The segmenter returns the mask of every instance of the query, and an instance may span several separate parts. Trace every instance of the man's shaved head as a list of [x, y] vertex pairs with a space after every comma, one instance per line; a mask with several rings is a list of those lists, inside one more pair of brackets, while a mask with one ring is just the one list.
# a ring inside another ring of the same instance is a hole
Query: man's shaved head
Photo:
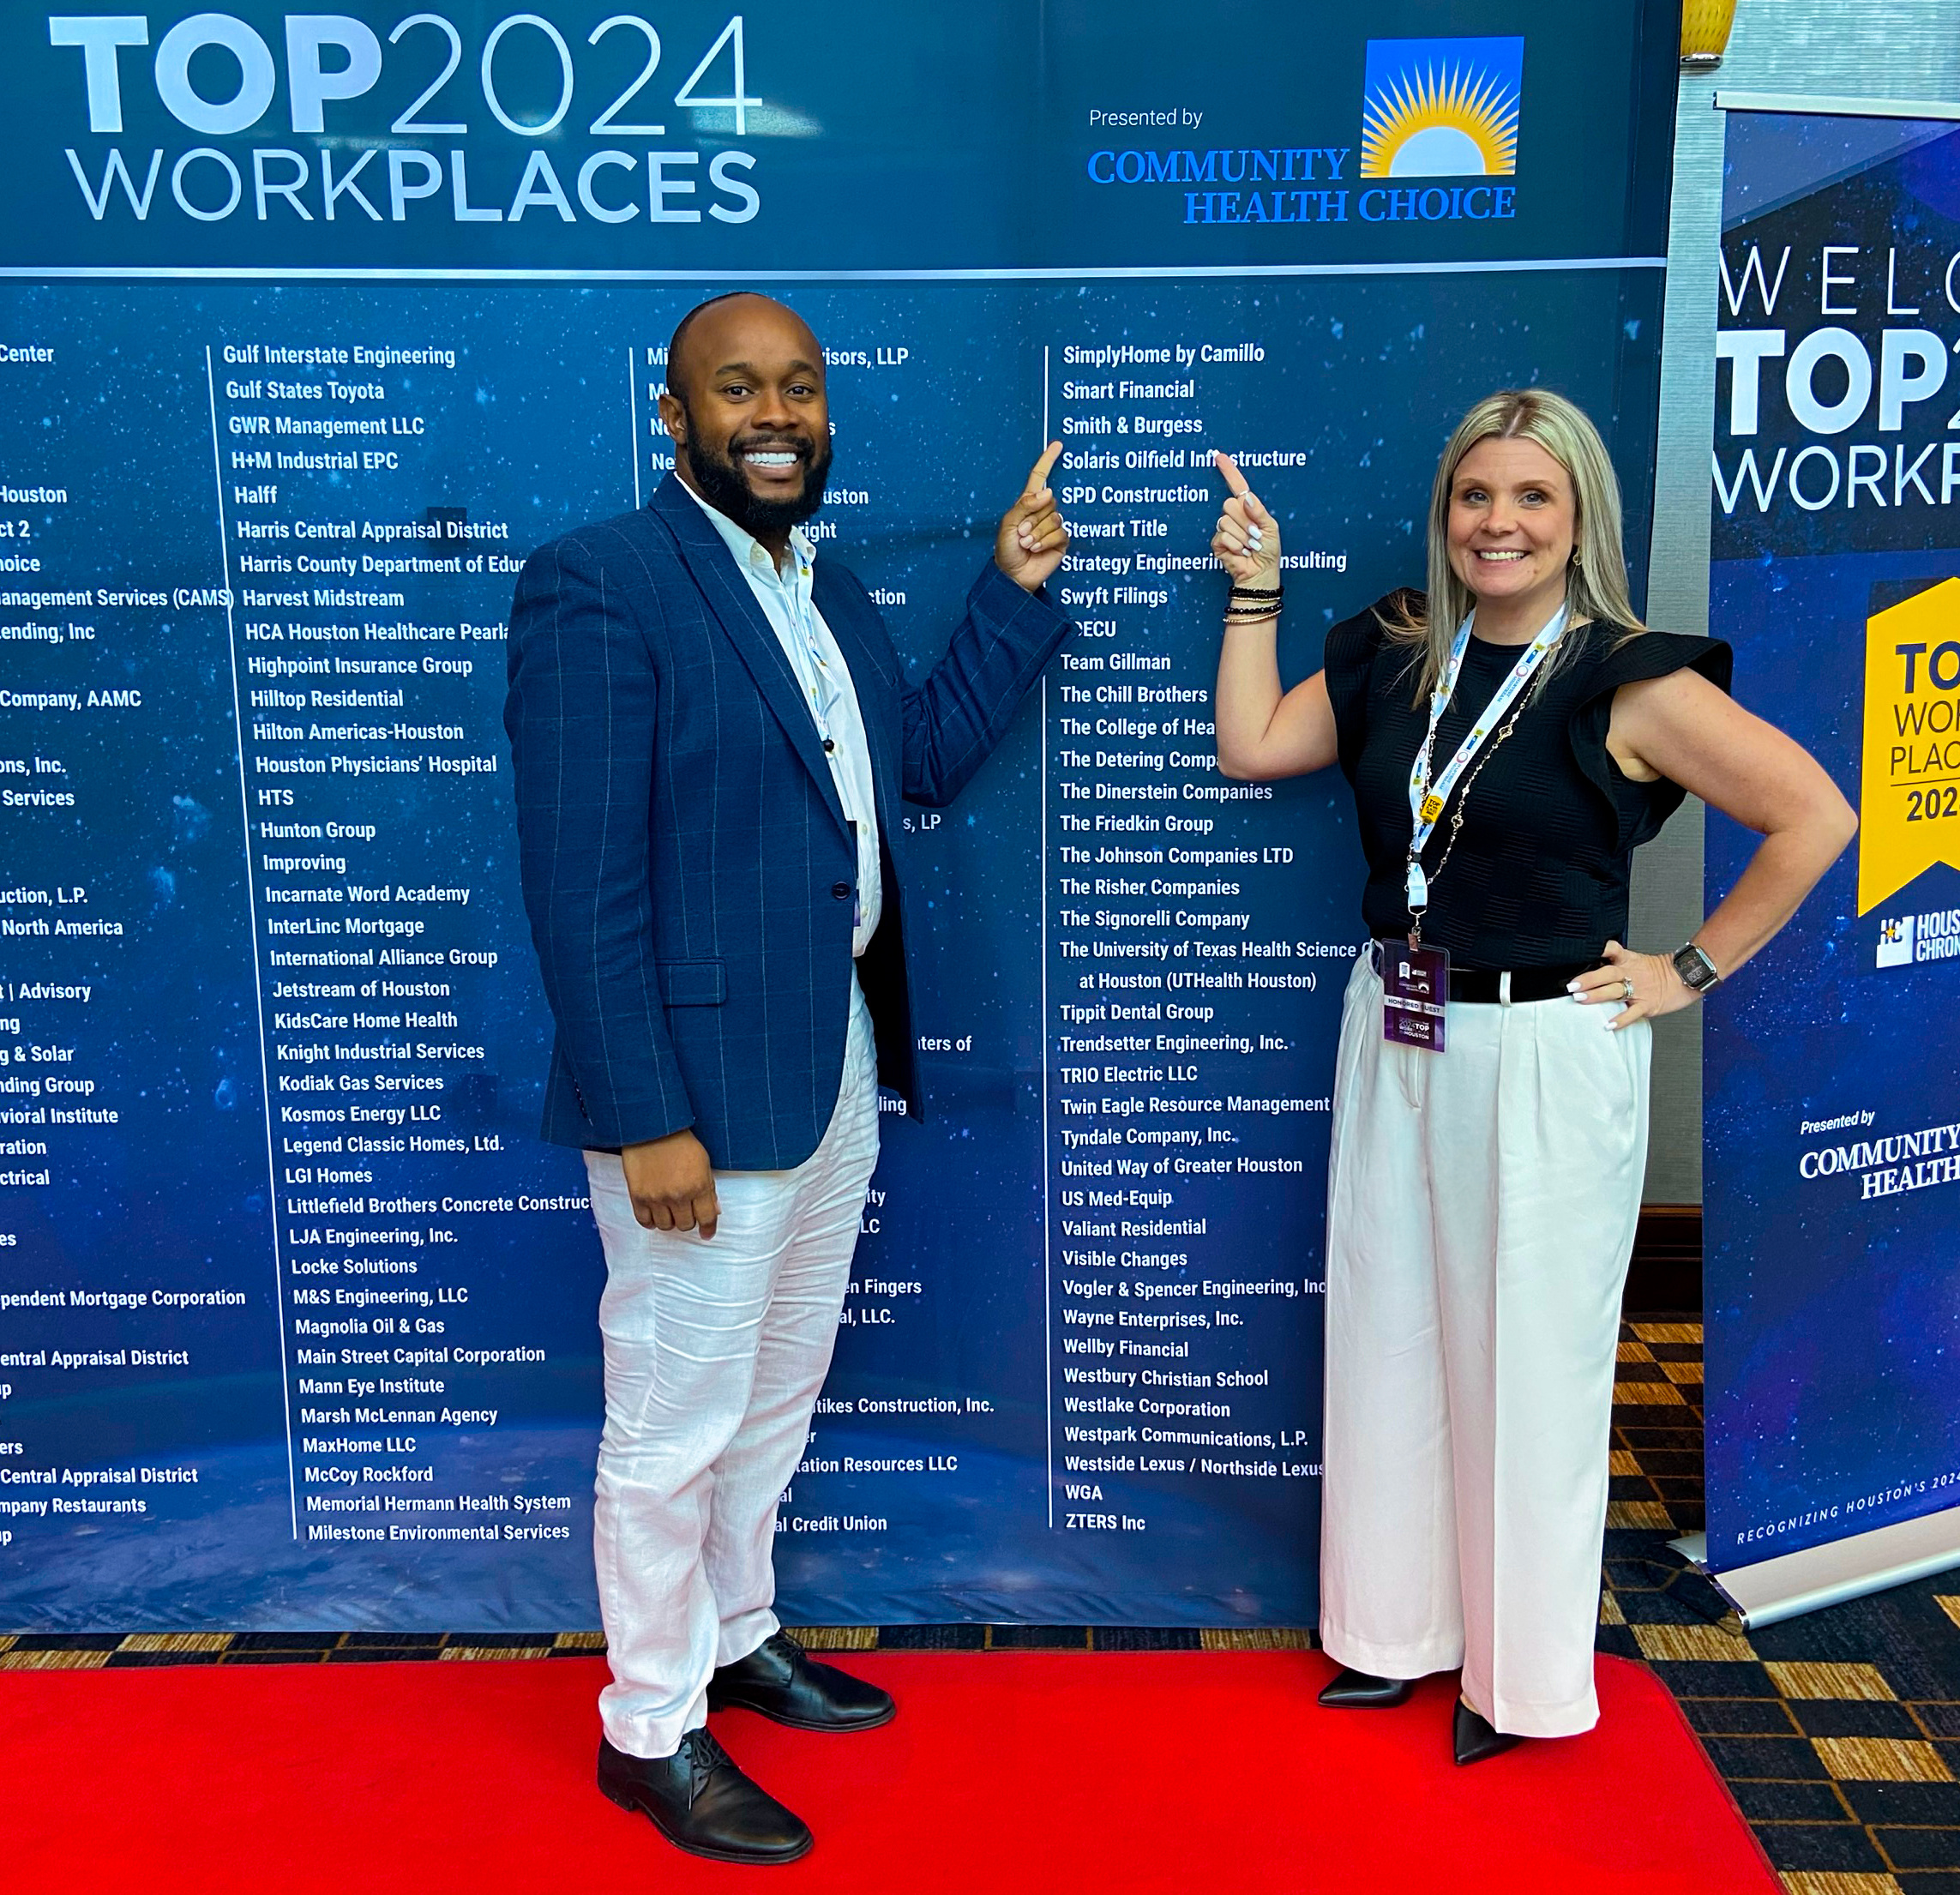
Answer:
[[717, 324], [709, 312], [737, 313], [724, 306], [746, 302], [778, 313], [799, 327], [810, 342], [820, 366], [822, 358], [814, 335], [803, 318], [784, 304], [756, 292], [737, 290], [709, 298], [690, 308], [676, 326], [668, 345], [665, 377], [668, 387], [685, 405], [691, 391], [688, 380], [687, 353], [698, 322], [709, 316], [706, 334], [698, 340], [702, 349], [709, 346], [715, 340]]
[[832, 459], [822, 351], [803, 318], [781, 303], [753, 292], [736, 292], [712, 298], [687, 312], [670, 341], [659, 415], [675, 444], [675, 472], [700, 496], [782, 556], [790, 528], [817, 511]]

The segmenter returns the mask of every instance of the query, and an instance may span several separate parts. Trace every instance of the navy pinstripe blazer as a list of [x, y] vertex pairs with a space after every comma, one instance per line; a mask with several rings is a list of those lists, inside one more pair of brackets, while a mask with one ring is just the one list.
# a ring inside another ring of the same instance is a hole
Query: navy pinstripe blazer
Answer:
[[[810, 1156], [827, 1127], [840, 1086], [845, 1044], [857, 865], [854, 844], [796, 676], [724, 541], [670, 473], [644, 509], [571, 533], [533, 554], [519, 579], [510, 619], [506, 725], [513, 747], [523, 893], [556, 1034], [543, 1117], [545, 1139], [573, 1146], [613, 1148], [693, 1127], [717, 1169], [787, 1169]], [[909, 684], [878, 611], [857, 579], [827, 553], [815, 563], [815, 599], [849, 665], [869, 737], [881, 838], [895, 832], [902, 799], [940, 806], [958, 794], [1005, 733], [1019, 701], [1072, 628], [1046, 594], [1028, 594], [990, 562], [973, 587], [947, 652], [921, 687]], [[882, 851], [883, 919], [858, 968], [877, 1031], [880, 1079], [918, 1110], [904, 949], [905, 894], [887, 846]]]

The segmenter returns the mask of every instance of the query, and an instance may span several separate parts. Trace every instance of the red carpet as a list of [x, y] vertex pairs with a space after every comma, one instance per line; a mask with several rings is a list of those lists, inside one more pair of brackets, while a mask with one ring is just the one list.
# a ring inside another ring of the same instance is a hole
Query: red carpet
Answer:
[[858, 1654], [851, 1663], [900, 1695], [901, 1718], [883, 1730], [844, 1739], [798, 1736], [737, 1712], [715, 1724], [737, 1759], [813, 1822], [818, 1848], [789, 1869], [743, 1871], [683, 1857], [592, 1788], [598, 1661], [202, 1668], [0, 1674], [0, 1874], [11, 1895], [115, 1889], [147, 1895], [634, 1895], [781, 1886], [789, 1894], [1011, 1895], [1368, 1891], [1368, 1895], [1770, 1895], [1779, 1887], [1662, 1687], [1634, 1664], [1601, 1658], [1602, 1726], [1581, 1740], [1537, 1745], [1464, 1772], [1447, 1760], [1448, 1681], [1431, 1681], [1413, 1705], [1392, 1713], [1325, 1713], [1310, 1697], [1332, 1669], [1318, 1654]]

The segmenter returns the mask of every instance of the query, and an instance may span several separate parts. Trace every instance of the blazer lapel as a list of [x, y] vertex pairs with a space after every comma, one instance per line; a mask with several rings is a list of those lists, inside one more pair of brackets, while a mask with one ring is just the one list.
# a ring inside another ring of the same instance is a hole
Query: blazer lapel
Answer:
[[691, 496], [681, 490], [677, 477], [670, 472], [657, 489], [649, 508], [671, 532], [690, 573], [798, 756], [802, 759], [840, 828], [850, 832], [831, 771], [800, 684], [776, 636], [726, 545]]

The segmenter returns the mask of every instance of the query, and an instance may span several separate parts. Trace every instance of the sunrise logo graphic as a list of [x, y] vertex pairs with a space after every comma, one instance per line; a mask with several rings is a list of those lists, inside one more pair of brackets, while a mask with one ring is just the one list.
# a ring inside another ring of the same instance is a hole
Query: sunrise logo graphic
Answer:
[[1367, 46], [1361, 175], [1370, 177], [1425, 177], [1513, 175], [1516, 165], [1524, 48], [1523, 38], [1373, 40]]

